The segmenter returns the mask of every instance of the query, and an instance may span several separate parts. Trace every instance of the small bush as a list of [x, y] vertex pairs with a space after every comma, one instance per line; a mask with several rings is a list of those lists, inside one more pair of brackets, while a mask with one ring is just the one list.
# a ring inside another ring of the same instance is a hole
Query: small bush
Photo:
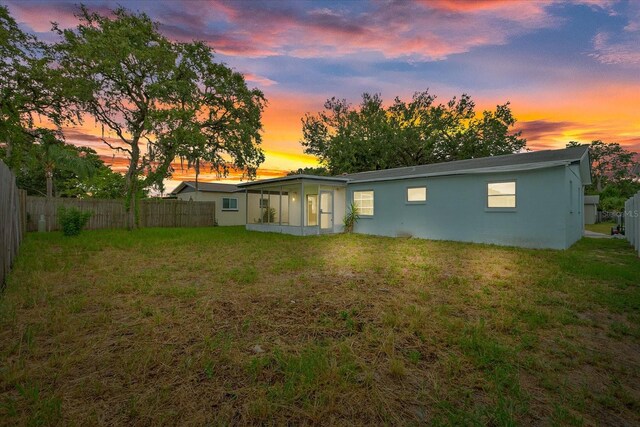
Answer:
[[261, 223], [273, 223], [275, 220], [276, 213], [276, 209], [274, 208], [268, 208], [263, 210], [262, 217]]
[[65, 236], [74, 236], [80, 234], [81, 230], [85, 227], [92, 214], [91, 212], [84, 212], [74, 207], [66, 208], [62, 206], [58, 209], [58, 221]]
[[355, 203], [351, 203], [348, 212], [345, 216], [343, 220], [344, 228], [345, 233], [349, 233], [353, 232], [355, 224], [357, 223], [360, 217], [359, 213], [359, 209]]

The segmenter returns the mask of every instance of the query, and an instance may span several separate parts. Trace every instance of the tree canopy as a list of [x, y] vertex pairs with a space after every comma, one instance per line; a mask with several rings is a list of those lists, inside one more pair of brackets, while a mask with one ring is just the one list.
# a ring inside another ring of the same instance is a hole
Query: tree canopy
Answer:
[[511, 130], [516, 121], [507, 103], [497, 106], [495, 111], [483, 111], [481, 115], [477, 115], [475, 104], [469, 96], [464, 94], [459, 98], [455, 97], [443, 105], [436, 102], [436, 96], [426, 91], [415, 93], [409, 103], [397, 98], [385, 109], [381, 95], [364, 93], [359, 108], [354, 108], [344, 99], [331, 98], [325, 102], [323, 111], [315, 114], [306, 114], [302, 120], [303, 138], [301, 142], [306, 153], [316, 156], [324, 167], [334, 174], [357, 172], [513, 153], [526, 148], [526, 141], [519, 133]]
[[[591, 164], [592, 184], [585, 189], [587, 193], [600, 195], [600, 209], [607, 211], [622, 211], [626, 200], [640, 190], [640, 185], [638, 171], [638, 154], [624, 148], [618, 143], [609, 143], [594, 139], [589, 146], [589, 153]], [[582, 145], [578, 141], [572, 141], [567, 144], [568, 147]]]
[[77, 16], [80, 22], [75, 29], [55, 29], [63, 39], [55, 47], [58, 61], [65, 77], [74, 83], [73, 100], [79, 108], [94, 117], [115, 138], [101, 137], [105, 144], [128, 157], [129, 165], [126, 177], [130, 228], [135, 226], [135, 211], [140, 187], [159, 183], [171, 174], [173, 161], [178, 157], [186, 158], [190, 165], [200, 166], [200, 160], [209, 163], [214, 170], [226, 175], [229, 167], [241, 169], [252, 177], [264, 157], [260, 146], [261, 115], [265, 99], [260, 91], [247, 89], [243, 76], [212, 60], [212, 51], [202, 43], [179, 44], [171, 42], [158, 31], [157, 25], [145, 14], [133, 13], [121, 7], [112, 12], [112, 17], [90, 12], [82, 5]]
[[[607, 143], [600, 140], [593, 140], [589, 146], [589, 153], [591, 164], [592, 177], [594, 181], [593, 189], [597, 192], [601, 192], [606, 185], [610, 183], [615, 184], [633, 178], [633, 166], [635, 165], [634, 156], [638, 154], [628, 150], [617, 143]], [[581, 143], [574, 141], [570, 141], [566, 147], [571, 147], [581, 145]]]
[[[19, 187], [26, 190], [29, 195], [86, 198], [90, 197], [103, 198], [123, 198], [125, 194], [124, 187], [124, 178], [122, 174], [112, 171], [99, 156], [96, 151], [88, 147], [81, 147], [67, 143], [57, 138], [55, 134], [49, 131], [42, 131], [42, 136], [35, 139], [33, 143], [21, 148], [19, 153], [14, 153], [14, 158], [19, 155], [20, 161], [16, 161], [13, 170]], [[0, 150], [0, 157], [4, 162], [7, 158], [7, 151], [5, 147]]]
[[303, 168], [300, 168], [296, 170], [289, 171], [286, 176], [298, 175], [302, 174], [307, 175], [326, 176], [330, 176], [331, 174], [326, 168], [322, 167], [307, 167]]
[[52, 65], [53, 57], [50, 47], [40, 41], [34, 36], [23, 32], [9, 13], [7, 7], [0, 5], [0, 141], [5, 147], [5, 161], [12, 168], [19, 166], [20, 158], [18, 150], [32, 144], [39, 134], [36, 115], [46, 119], [56, 126], [75, 117], [73, 111], [67, 108], [64, 82], [58, 69]]

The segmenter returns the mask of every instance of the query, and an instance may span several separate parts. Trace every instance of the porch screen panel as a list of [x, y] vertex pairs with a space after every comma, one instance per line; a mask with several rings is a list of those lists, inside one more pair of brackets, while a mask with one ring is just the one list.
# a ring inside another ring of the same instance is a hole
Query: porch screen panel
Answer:
[[261, 219], [262, 215], [261, 210], [261, 197], [260, 190], [249, 190], [247, 197], [247, 219], [250, 224], [258, 224], [262, 223]]
[[269, 207], [268, 209], [269, 213], [268, 218], [268, 222], [278, 224], [280, 220], [280, 196], [279, 191], [269, 191]]

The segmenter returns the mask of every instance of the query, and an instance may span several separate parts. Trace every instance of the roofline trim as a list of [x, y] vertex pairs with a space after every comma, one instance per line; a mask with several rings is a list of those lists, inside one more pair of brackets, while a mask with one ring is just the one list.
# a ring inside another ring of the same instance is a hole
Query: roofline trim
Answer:
[[307, 180], [312, 181], [322, 181], [334, 183], [345, 184], [349, 182], [348, 178], [334, 177], [325, 177], [314, 175], [308, 175], [301, 174], [297, 175], [292, 175], [281, 177], [262, 180], [256, 181], [252, 181], [238, 184], [238, 187], [244, 188], [258, 185], [282, 182]]
[[[178, 194], [187, 187], [193, 188], [195, 190], [199, 192], [223, 193], [234, 193], [240, 191], [237, 184], [216, 183], [222, 185], [233, 186], [237, 188], [228, 191], [212, 190], [201, 188], [196, 189], [194, 185], [190, 184], [194, 181], [181, 181], [181, 183], [172, 190], [170, 194]], [[208, 182], [202, 182], [199, 184], [208, 184]]]
[[563, 161], [558, 161], [539, 163], [532, 163], [517, 165], [512, 165], [495, 167], [461, 170], [410, 175], [372, 179], [356, 180], [350, 180], [348, 184], [355, 184], [375, 182], [400, 180], [431, 177], [480, 174], [498, 173], [524, 171], [542, 169], [568, 165], [577, 162], [570, 160], [561, 160]]

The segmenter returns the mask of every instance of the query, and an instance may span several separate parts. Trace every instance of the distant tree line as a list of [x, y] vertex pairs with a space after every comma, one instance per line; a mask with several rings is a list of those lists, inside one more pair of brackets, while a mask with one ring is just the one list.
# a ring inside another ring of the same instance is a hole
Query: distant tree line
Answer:
[[[84, 6], [78, 7], [76, 28], [63, 29], [54, 24], [52, 30], [58, 37], [58, 43], [46, 44], [20, 29], [5, 6], [0, 6], [0, 140], [2, 159], [17, 173], [20, 183], [31, 192], [73, 196], [124, 197], [127, 202], [130, 227], [135, 227], [135, 213], [138, 199], [146, 188], [153, 186], [162, 188], [162, 181], [173, 173], [173, 161], [180, 158], [198, 174], [203, 167], [225, 176], [231, 169], [241, 170], [246, 177], [255, 177], [258, 166], [265, 160], [261, 145], [261, 117], [266, 101], [262, 91], [248, 88], [243, 75], [213, 60], [212, 50], [204, 42], [178, 43], [170, 41], [159, 32], [158, 25], [146, 15], [119, 8], [106, 15], [91, 12]], [[91, 149], [79, 149], [64, 142], [62, 126], [80, 124], [85, 117], [91, 117], [101, 129], [101, 140], [115, 152], [128, 158], [128, 170], [122, 179], [111, 172]]]

